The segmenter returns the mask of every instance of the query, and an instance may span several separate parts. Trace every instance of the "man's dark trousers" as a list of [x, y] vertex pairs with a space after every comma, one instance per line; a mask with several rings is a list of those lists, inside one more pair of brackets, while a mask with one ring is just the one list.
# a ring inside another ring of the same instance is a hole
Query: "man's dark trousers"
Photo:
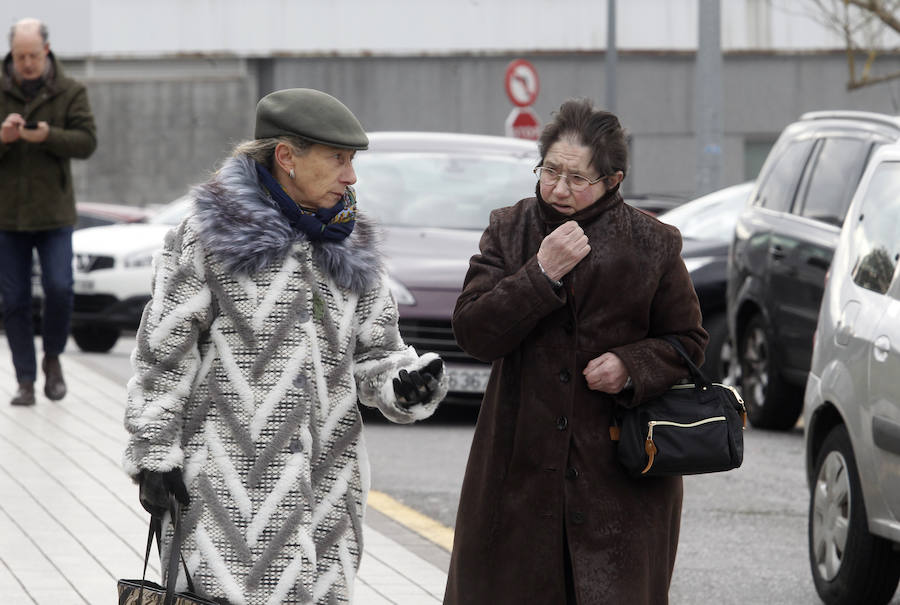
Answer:
[[45, 356], [58, 356], [63, 352], [68, 336], [73, 303], [72, 240], [72, 226], [43, 231], [0, 231], [0, 294], [3, 304], [3, 320], [12, 355], [18, 382], [34, 382], [37, 374], [32, 313], [32, 250], [37, 249], [41, 272], [41, 282], [44, 293], [44, 305], [42, 315], [42, 337]]

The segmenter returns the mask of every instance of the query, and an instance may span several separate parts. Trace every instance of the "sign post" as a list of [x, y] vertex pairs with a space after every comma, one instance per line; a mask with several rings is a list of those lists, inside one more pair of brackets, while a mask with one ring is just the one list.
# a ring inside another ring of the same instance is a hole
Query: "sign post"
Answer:
[[509, 64], [506, 70], [504, 82], [506, 92], [514, 107], [505, 122], [505, 132], [507, 136], [526, 139], [537, 140], [540, 132], [540, 121], [537, 115], [531, 107], [538, 95], [540, 86], [536, 70], [531, 63], [523, 59], [516, 59]]

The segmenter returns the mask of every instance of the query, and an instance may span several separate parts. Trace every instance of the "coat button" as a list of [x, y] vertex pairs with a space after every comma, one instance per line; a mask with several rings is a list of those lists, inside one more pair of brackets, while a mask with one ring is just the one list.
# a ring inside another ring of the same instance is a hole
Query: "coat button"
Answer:
[[556, 428], [561, 431], [566, 429], [568, 425], [568, 421], [566, 416], [559, 416], [557, 419]]
[[579, 473], [576, 468], [572, 467], [570, 467], [565, 471], [565, 475], [566, 479], [573, 480], [577, 478], [579, 474]]
[[584, 517], [581, 512], [575, 511], [577, 512], [572, 513], [571, 518], [572, 523], [576, 525], [584, 524]]
[[570, 379], [570, 374], [568, 370], [569, 369], [562, 369], [559, 374], [559, 378], [562, 383], [568, 383]]

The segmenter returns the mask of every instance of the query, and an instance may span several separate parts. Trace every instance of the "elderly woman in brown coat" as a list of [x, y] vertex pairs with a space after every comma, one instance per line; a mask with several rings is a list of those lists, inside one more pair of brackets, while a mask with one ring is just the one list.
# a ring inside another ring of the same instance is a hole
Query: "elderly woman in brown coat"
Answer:
[[637, 406], [689, 374], [675, 351], [661, 336], [676, 335], [696, 363], [701, 363], [708, 336], [701, 326], [700, 306], [680, 254], [682, 240], [677, 230], [625, 204], [618, 190], [627, 168], [626, 137], [615, 115], [594, 109], [588, 100], [566, 101], [540, 136], [537, 196], [494, 211], [471, 264], [454, 315], [454, 330], [461, 347], [474, 357], [494, 363], [473, 440], [460, 501], [445, 604], [666, 604], [679, 534], [682, 494], [682, 478], [630, 478], [618, 464], [608, 430], [614, 405]]

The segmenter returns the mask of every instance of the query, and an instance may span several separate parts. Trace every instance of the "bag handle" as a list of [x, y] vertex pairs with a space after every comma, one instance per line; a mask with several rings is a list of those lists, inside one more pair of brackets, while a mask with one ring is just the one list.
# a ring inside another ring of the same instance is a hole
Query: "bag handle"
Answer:
[[159, 521], [151, 515], [147, 541], [140, 589], [138, 595], [138, 603], [143, 603], [143, 591], [146, 580], [146, 574], [149, 558], [154, 536], [159, 534]]
[[[685, 350], [682, 344], [675, 336], [669, 335], [664, 335], [659, 338], [669, 343], [683, 359], [687, 365], [694, 382], [704, 388], [710, 388], [712, 383], [692, 360]], [[621, 435], [621, 429], [618, 416], [613, 413], [609, 429], [610, 439], [614, 442], [619, 442]]]
[[[195, 593], [195, 588], [181, 551], [182, 538], [181, 507], [174, 494], [169, 494], [169, 505], [174, 531], [169, 553], [166, 580], [166, 596], [164, 605], [173, 605], [175, 601], [175, 586], [177, 582], [178, 564], [180, 559], [185, 575], [189, 593]], [[160, 534], [156, 537], [161, 550]]]
[[[189, 572], [181, 552], [182, 533], [181, 520], [181, 506], [171, 493], [169, 507], [174, 530], [173, 540], [171, 544], [167, 563], [166, 590], [164, 605], [173, 605], [175, 601], [175, 586], [177, 582], [178, 563], [179, 559], [183, 567], [189, 592], [194, 593], [196, 592]], [[161, 537], [162, 533], [162, 523], [159, 517], [151, 515], [140, 589], [138, 595], [138, 603], [143, 603], [143, 592], [150, 553], [154, 536], [156, 537], [158, 549], [161, 553], [162, 547]]]
[[659, 337], [669, 343], [683, 359], [688, 367], [691, 375], [695, 382], [707, 387], [709, 387], [712, 383], [700, 369], [692, 360], [677, 337], [669, 335]]

